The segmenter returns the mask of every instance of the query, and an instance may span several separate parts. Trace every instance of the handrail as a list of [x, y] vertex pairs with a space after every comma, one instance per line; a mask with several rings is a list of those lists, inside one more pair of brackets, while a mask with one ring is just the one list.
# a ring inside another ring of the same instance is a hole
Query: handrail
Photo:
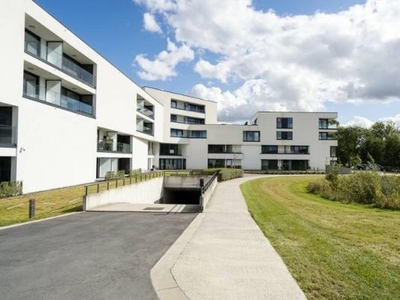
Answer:
[[[130, 177], [125, 178], [118, 178], [110, 180], [93, 183], [86, 185], [85, 186], [85, 196], [105, 190], [109, 190], [113, 188], [117, 188], [122, 185], [122, 186], [134, 184], [140, 182], [145, 181], [159, 177], [163, 177], [164, 175], [165, 174], [161, 171], [157, 171], [159, 172], [150, 172]], [[96, 187], [95, 189], [90, 191], [89, 188], [94, 186]], [[104, 186], [105, 184], [105, 188], [101, 188], [101, 186]]]

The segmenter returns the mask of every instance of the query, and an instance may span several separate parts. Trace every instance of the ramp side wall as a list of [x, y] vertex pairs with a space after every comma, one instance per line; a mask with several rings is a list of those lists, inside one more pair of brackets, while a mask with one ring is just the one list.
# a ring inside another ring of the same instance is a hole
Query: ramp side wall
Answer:
[[160, 177], [142, 182], [124, 186], [112, 189], [95, 194], [90, 194], [84, 197], [84, 210], [89, 210], [95, 207], [101, 206], [109, 204], [121, 203], [142, 204], [153, 204], [158, 202], [163, 196], [163, 177]]

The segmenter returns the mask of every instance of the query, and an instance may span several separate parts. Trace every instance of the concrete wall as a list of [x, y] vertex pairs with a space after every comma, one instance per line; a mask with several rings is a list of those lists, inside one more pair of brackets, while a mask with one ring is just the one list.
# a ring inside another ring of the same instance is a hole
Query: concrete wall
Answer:
[[203, 207], [202, 208], [203, 210], [207, 209], [207, 207], [208, 203], [212, 196], [214, 191], [216, 188], [218, 184], [217, 178], [215, 178], [215, 180], [213, 182], [202, 196], [202, 203]]
[[99, 206], [116, 203], [129, 203], [133, 204], [137, 203], [146, 204], [154, 204], [163, 197], [163, 177], [159, 177], [146, 181], [142, 182], [124, 186], [118, 188], [112, 189], [95, 194], [91, 194], [84, 197], [84, 210], [89, 210]]

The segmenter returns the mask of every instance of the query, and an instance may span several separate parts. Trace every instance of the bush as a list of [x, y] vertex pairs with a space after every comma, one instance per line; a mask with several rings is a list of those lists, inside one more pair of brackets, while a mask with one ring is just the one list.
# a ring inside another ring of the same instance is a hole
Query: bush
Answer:
[[371, 205], [381, 208], [400, 209], [400, 178], [396, 176], [380, 176], [378, 172], [359, 172], [349, 175], [339, 175], [335, 180], [335, 184], [325, 179], [318, 182], [311, 182], [308, 186], [308, 191], [312, 193], [317, 194], [327, 199], [339, 201], [347, 203], [357, 203]]
[[0, 198], [2, 198], [20, 195], [22, 194], [22, 182], [20, 181], [15, 181], [13, 182], [1, 182], [0, 185]]
[[125, 176], [125, 172], [124, 170], [120, 170], [116, 172], [114, 171], [108, 171], [105, 176], [105, 180], [110, 180], [123, 179]]
[[129, 176], [132, 177], [138, 176], [142, 174], [142, 170], [140, 167], [139, 169], [135, 169], [130, 171]]
[[241, 169], [230, 169], [224, 168], [223, 170], [222, 168], [218, 174], [218, 180], [219, 182], [229, 180], [231, 179], [243, 177], [243, 170]]

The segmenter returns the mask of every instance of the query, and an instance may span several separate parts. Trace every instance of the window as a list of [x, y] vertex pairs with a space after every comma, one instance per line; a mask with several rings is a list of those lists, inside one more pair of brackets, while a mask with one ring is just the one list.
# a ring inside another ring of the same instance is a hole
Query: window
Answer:
[[161, 170], [180, 169], [186, 169], [186, 159], [159, 159], [159, 169]]
[[183, 130], [177, 129], [171, 129], [171, 137], [183, 137]]
[[260, 131], [243, 131], [243, 141], [246, 142], [259, 142], [260, 140]]
[[25, 51], [36, 56], [40, 56], [40, 37], [39, 37], [28, 30], [25, 30]]
[[335, 146], [331, 146], [330, 149], [330, 157], [337, 157], [337, 147]]
[[185, 103], [185, 110], [190, 111], [198, 112], [203, 113], [205, 112], [205, 107], [202, 105], [198, 105], [189, 103]]
[[335, 120], [331, 119], [319, 119], [319, 129], [337, 129], [337, 125]]
[[190, 132], [190, 138], [207, 138], [207, 131], [194, 131], [196, 130]]
[[224, 168], [225, 166], [225, 160], [223, 159], [208, 159], [208, 168]]
[[39, 77], [31, 73], [25, 71], [24, 73], [23, 92], [24, 96], [30, 97], [33, 98], [38, 98], [39, 96]]
[[179, 151], [179, 146], [176, 144], [161, 144], [160, 147], [160, 155], [172, 155], [174, 156], [178, 155], [182, 155], [181, 154]]
[[308, 146], [291, 146], [291, 153], [296, 154], [309, 154]]
[[277, 131], [277, 140], [292, 140], [293, 138], [292, 132], [281, 131]]
[[261, 169], [264, 170], [278, 170], [278, 160], [261, 160]]
[[335, 136], [333, 132], [319, 132], [319, 140], [334, 140], [335, 138]]
[[171, 108], [177, 108], [177, 101], [175, 100], [171, 100]]
[[262, 145], [261, 148], [261, 153], [266, 154], [277, 154], [278, 152], [278, 146], [276, 145]]
[[185, 123], [188, 124], [204, 124], [204, 119], [189, 117], [185, 117]]
[[213, 144], [215, 145], [212, 144], [208, 145], [208, 153], [233, 153], [233, 146], [231, 145], [225, 145], [221, 144], [219, 145]]
[[293, 118], [277, 118], [277, 120], [276, 127], [279, 128], [288, 129], [292, 129], [293, 127]]
[[171, 122], [177, 122], [177, 115], [171, 114], [170, 119]]

